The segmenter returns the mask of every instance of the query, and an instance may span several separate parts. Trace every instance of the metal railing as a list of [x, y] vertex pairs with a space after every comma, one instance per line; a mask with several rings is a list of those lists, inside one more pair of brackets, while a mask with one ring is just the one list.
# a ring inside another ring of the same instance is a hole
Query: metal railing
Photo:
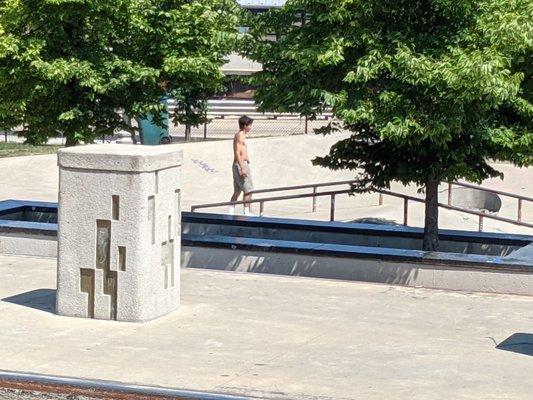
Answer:
[[[448, 183], [448, 204], [438, 202], [438, 207], [477, 216], [478, 218], [478, 227], [479, 231], [483, 231], [483, 224], [485, 219], [489, 219], [526, 227], [533, 228], [533, 223], [522, 222], [522, 205], [523, 201], [528, 201], [533, 203], [533, 198], [528, 197], [506, 192], [489, 189], [478, 186], [456, 182]], [[269, 202], [307, 198], [312, 198], [312, 211], [316, 212], [316, 199], [319, 197], [330, 197], [330, 221], [335, 221], [335, 209], [336, 199], [337, 195], [351, 194], [355, 192], [351, 189], [347, 189], [319, 192], [318, 189], [322, 187], [345, 185], [351, 186], [358, 181], [354, 180], [347, 180], [345, 181], [339, 181], [282, 187], [254, 190], [250, 194], [259, 194], [308, 189], [312, 189], [312, 193], [307, 193], [279, 196], [259, 198], [248, 201], [224, 202], [194, 205], [190, 207], [192, 212], [202, 209], [245, 204], [259, 204], [260, 210], [260, 216], [264, 216], [264, 209], [265, 203]], [[518, 199], [518, 217], [516, 220], [491, 214], [482, 211], [478, 211], [451, 205], [452, 198], [450, 188], [454, 185], [461, 186]], [[408, 218], [409, 202], [425, 203], [424, 199], [396, 192], [379, 189], [373, 189], [368, 192], [379, 193], [378, 205], [383, 205], [383, 196], [389, 196], [403, 199], [403, 225], [408, 226]]]

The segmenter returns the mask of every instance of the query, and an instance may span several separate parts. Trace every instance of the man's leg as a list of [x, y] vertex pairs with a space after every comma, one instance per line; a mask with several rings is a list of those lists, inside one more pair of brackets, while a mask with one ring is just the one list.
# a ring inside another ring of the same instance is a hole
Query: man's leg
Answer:
[[250, 193], [254, 190], [253, 182], [251, 174], [250, 166], [248, 163], [248, 175], [244, 178], [243, 189], [244, 195], [243, 199], [244, 203], [244, 215], [252, 216], [253, 214], [251, 212], [250, 207], [251, 203], [250, 202], [252, 199], [252, 194]]
[[[239, 190], [235, 190], [230, 200], [232, 202], [238, 201], [241, 191]], [[230, 205], [229, 207], [228, 214], [233, 215], [235, 214], [235, 205]]]
[[234, 202], [238, 201], [239, 197], [241, 193], [241, 191], [235, 191], [232, 196], [230, 200], [232, 202]]
[[249, 203], [252, 199], [252, 195], [249, 193], [245, 193], [243, 197], [244, 205], [244, 215], [253, 215], [251, 212], [250, 207], [250, 203]]

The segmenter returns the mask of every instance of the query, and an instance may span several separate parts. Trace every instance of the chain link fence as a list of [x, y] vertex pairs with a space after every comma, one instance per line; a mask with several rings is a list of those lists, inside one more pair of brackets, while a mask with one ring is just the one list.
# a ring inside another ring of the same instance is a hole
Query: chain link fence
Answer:
[[[279, 117], [277, 118], [255, 118], [251, 135], [254, 137], [273, 137], [307, 134], [313, 134], [315, 129], [326, 127], [332, 120], [324, 117], [316, 120], [306, 120], [306, 118], [290, 117]], [[209, 122], [198, 127], [191, 128], [191, 137], [195, 139], [220, 139], [233, 137], [239, 129], [238, 121], [238, 117], [211, 117]], [[185, 137], [185, 125], [173, 125], [169, 127], [169, 134], [175, 139], [180, 139]]]
[[[334, 121], [330, 111], [311, 119], [292, 114], [262, 113], [257, 110], [257, 106], [253, 100], [241, 100], [213, 99], [208, 101], [208, 122], [197, 127], [191, 127], [191, 139], [196, 140], [228, 139], [233, 137], [239, 129], [238, 120], [240, 116], [247, 115], [254, 119], [252, 137], [273, 137], [312, 134], [318, 129], [326, 127]], [[186, 128], [184, 125], [177, 125], [170, 122], [168, 132], [174, 141], [184, 141]], [[15, 132], [1, 132], [3, 141], [20, 143], [25, 140]], [[117, 139], [118, 135], [97, 138], [96, 143], [112, 142]], [[48, 144], [63, 145], [65, 142], [64, 138], [50, 138]], [[172, 116], [175, 111], [175, 103], [172, 99], [167, 102], [172, 122]]]
[[[309, 134], [314, 134], [315, 130], [321, 128], [325, 127], [332, 122], [331, 118], [322, 118], [314, 120], [306, 120], [305, 118], [289, 117], [280, 117], [278, 118], [255, 118], [253, 124], [252, 137], [274, 137]], [[238, 118], [234, 117], [212, 117], [209, 122], [198, 127], [192, 127], [191, 132], [192, 139], [199, 140], [227, 139], [232, 138], [239, 129]], [[185, 125], [169, 125], [169, 133], [173, 140], [180, 141], [185, 140]], [[10, 143], [20, 143], [24, 142], [24, 138], [20, 136], [15, 132], [2, 131], [0, 134], [0, 141]], [[65, 139], [60, 137], [49, 139], [48, 144], [55, 145], [65, 145]], [[118, 137], [117, 135], [111, 136], [108, 135], [104, 138], [97, 138], [96, 143], [115, 141]]]

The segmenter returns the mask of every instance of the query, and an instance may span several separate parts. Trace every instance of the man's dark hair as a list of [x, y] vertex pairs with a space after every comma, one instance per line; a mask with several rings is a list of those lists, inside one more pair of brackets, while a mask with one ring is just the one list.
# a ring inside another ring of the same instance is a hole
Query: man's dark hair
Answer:
[[253, 119], [247, 116], [242, 116], [239, 120], [239, 127], [241, 130], [248, 126], [252, 125], [253, 121]]

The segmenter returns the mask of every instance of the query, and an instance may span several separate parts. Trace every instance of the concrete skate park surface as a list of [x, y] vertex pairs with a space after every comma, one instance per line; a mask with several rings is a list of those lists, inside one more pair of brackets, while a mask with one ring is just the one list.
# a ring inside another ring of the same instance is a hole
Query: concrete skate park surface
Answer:
[[[332, 171], [311, 165], [311, 160], [318, 155], [325, 155], [333, 144], [347, 135], [341, 134], [327, 136], [307, 135], [267, 138], [253, 138], [253, 133], [248, 142], [255, 188], [264, 188], [353, 179], [356, 173], [349, 171]], [[194, 204], [228, 201], [233, 189], [231, 171], [232, 155], [232, 142], [227, 140], [180, 144], [176, 146], [184, 150], [182, 197], [182, 210], [187, 210]], [[58, 183], [58, 172], [55, 155], [46, 155], [0, 159], [0, 168], [3, 172], [0, 177], [0, 199], [15, 199], [57, 201]], [[336, 221], [351, 221], [363, 218], [390, 223], [403, 223], [403, 200], [386, 197], [384, 206], [377, 206], [377, 194], [368, 194], [353, 196], [337, 196]], [[329, 197], [318, 199], [318, 212], [311, 213], [311, 199], [293, 200], [265, 204], [265, 215], [308, 219], [329, 220]], [[517, 168], [507, 164], [496, 164], [497, 169], [504, 173], [505, 180], [493, 179], [485, 181], [483, 185], [490, 188], [507, 191], [526, 196], [533, 196], [533, 168]], [[479, 220], [476, 216], [440, 210], [440, 227], [450, 229], [477, 230]], [[484, 230], [489, 231], [531, 234], [532, 229], [485, 219]], [[409, 226], [421, 226], [423, 222], [423, 204], [409, 203]], [[511, 218], [516, 218], [516, 199], [503, 199], [502, 207], [498, 215]], [[533, 203], [524, 202], [522, 216], [524, 221], [533, 221]], [[417, 188], [394, 184], [392, 190], [418, 196]], [[208, 212], [226, 212], [225, 208], [204, 210]], [[445, 186], [441, 190], [442, 201], [445, 202]]]
[[55, 259], [0, 256], [0, 369], [132, 383], [278, 399], [417, 399], [440, 398], [475, 399], [530, 399], [533, 392], [532, 367], [533, 301], [532, 297], [459, 293], [328, 280], [191, 270], [182, 270], [182, 306], [177, 312], [150, 323], [136, 324], [61, 317], [52, 313], [55, 294]]
[[[533, 355], [533, 297], [462, 293], [298, 277], [272, 276], [182, 269], [182, 306], [178, 311], [156, 321], [138, 324], [61, 317], [55, 314], [56, 260], [51, 258], [0, 256], [0, 370], [66, 376], [276, 399], [416, 399], [441, 398], [476, 399], [529, 399], [533, 390], [531, 375]], [[330, 146], [343, 136], [309, 136], [250, 139], [249, 144], [255, 181], [258, 188], [347, 179], [353, 178], [353, 172], [335, 172], [311, 166], [310, 159], [327, 152]], [[183, 183], [182, 187], [184, 210], [194, 204], [227, 200], [232, 192], [231, 168], [232, 154], [231, 140], [178, 145], [184, 150]], [[57, 171], [55, 155], [0, 160], [0, 198], [57, 201]], [[402, 221], [401, 203], [388, 202], [377, 208], [375, 194], [338, 200], [338, 220], [368, 217]], [[314, 215], [309, 200], [266, 205], [267, 215], [327, 219], [329, 211], [325, 203]], [[531, 196], [531, 170], [502, 165], [507, 180], [494, 182], [493, 187]], [[477, 228], [477, 220], [441, 213], [443, 223], [460, 224], [460, 229]], [[422, 220], [420, 211], [413, 205], [410, 216], [414, 225]], [[508, 225], [494, 225], [495, 230], [519, 231]], [[416, 193], [416, 189], [397, 186], [393, 189]], [[524, 209], [524, 220], [531, 217], [531, 209]], [[504, 205], [502, 210], [511, 212], [513, 204]]]

